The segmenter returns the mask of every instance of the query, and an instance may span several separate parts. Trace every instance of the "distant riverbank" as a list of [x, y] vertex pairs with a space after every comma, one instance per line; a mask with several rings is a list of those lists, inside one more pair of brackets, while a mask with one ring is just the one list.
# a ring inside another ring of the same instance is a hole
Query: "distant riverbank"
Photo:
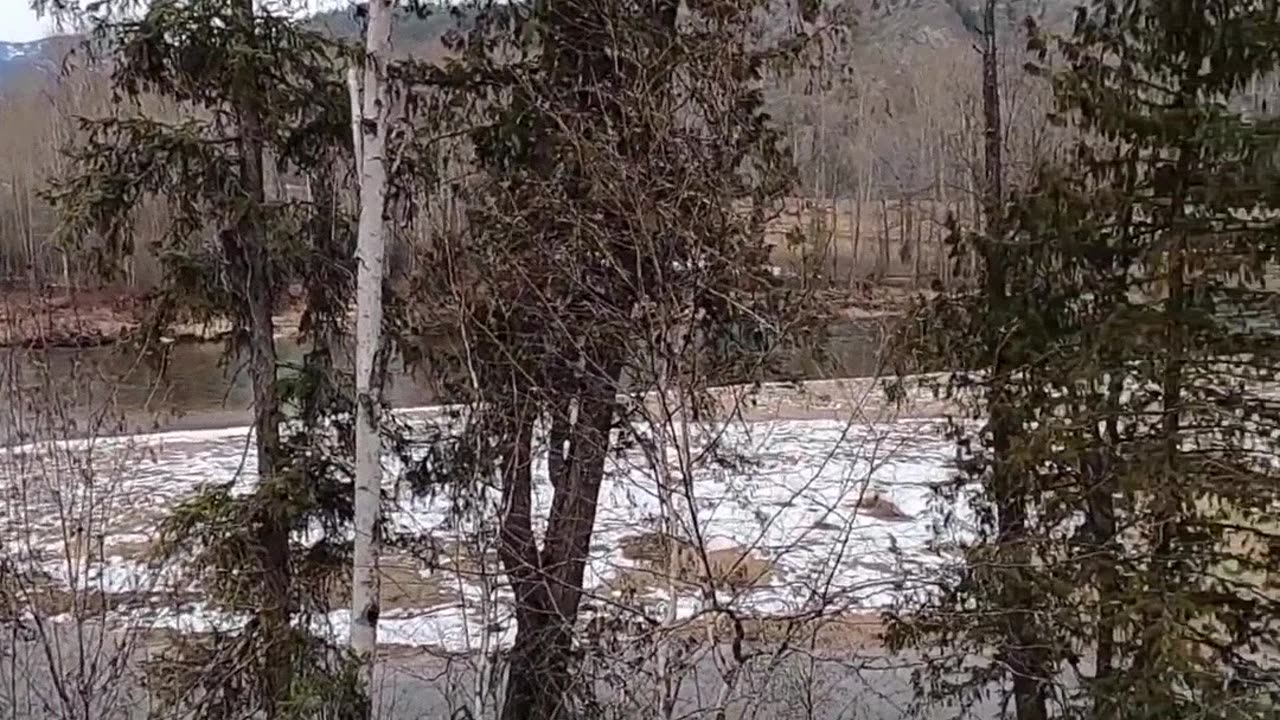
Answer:
[[[108, 289], [67, 291], [59, 289], [50, 289], [39, 293], [17, 290], [0, 292], [0, 347], [61, 348], [80, 348], [108, 346], [135, 338], [146, 320], [148, 301], [144, 293]], [[223, 339], [230, 330], [230, 324], [224, 321], [199, 322], [179, 321], [165, 328], [165, 341], [215, 342]], [[277, 337], [297, 338], [302, 309], [295, 304], [287, 304], [274, 315]]]
[[[103, 344], [72, 347], [44, 347], [32, 352], [17, 346], [4, 351], [0, 379], [7, 387], [11, 400], [9, 412], [0, 417], [0, 443], [61, 436], [116, 435], [175, 430], [197, 430], [244, 426], [251, 422], [252, 388], [242, 359], [229, 352], [224, 341], [190, 340], [152, 344], [142, 350], [130, 344]], [[802, 388], [779, 382], [767, 384], [751, 398], [740, 389], [719, 391], [737, 414], [797, 419], [830, 417], [851, 408], [887, 406], [882, 392], [846, 379], [875, 377], [884, 371], [881, 355], [886, 318], [840, 320], [831, 327], [826, 345], [819, 350], [793, 352], [771, 380], [796, 378], [806, 380]], [[434, 380], [394, 360], [386, 395], [392, 406], [402, 408], [436, 405], [451, 401]], [[282, 377], [290, 376], [309, 348], [294, 335], [277, 338]], [[447, 338], [422, 338], [423, 344], [448, 343]], [[339, 364], [350, 366], [350, 358], [339, 358]]]
[[[65, 348], [101, 347], [115, 344], [136, 337], [146, 318], [149, 303], [146, 294], [136, 291], [101, 289], [68, 291], [60, 288], [51, 288], [40, 292], [13, 289], [0, 291], [0, 347]], [[863, 321], [901, 315], [918, 294], [899, 287], [862, 283], [855, 287], [816, 291], [840, 321]], [[210, 342], [223, 340], [231, 328], [226, 321], [197, 322], [179, 321], [165, 328], [165, 341]], [[277, 337], [287, 340], [297, 340], [302, 310], [298, 302], [286, 303], [273, 315]]]

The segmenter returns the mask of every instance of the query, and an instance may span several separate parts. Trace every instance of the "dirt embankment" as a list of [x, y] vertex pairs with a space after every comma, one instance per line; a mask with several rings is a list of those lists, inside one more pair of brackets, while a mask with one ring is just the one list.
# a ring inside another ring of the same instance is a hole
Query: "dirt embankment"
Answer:
[[0, 346], [63, 346], [74, 347], [104, 344], [123, 338], [141, 322], [142, 299], [135, 294], [111, 291], [86, 291], [71, 293], [53, 290], [43, 293], [34, 293], [26, 291], [7, 291], [0, 294]]
[[[61, 288], [50, 288], [39, 292], [0, 288], [0, 347], [89, 347], [113, 344], [130, 338], [144, 324], [149, 308], [148, 294], [136, 290], [111, 288], [71, 291]], [[930, 291], [916, 291], [887, 282], [877, 284], [859, 280], [847, 287], [819, 289], [815, 291], [838, 317], [853, 320], [900, 315], [910, 307], [913, 301]], [[200, 323], [180, 322], [169, 325], [166, 336], [175, 340], [210, 341], [223, 339], [231, 326], [225, 322]], [[296, 337], [302, 308], [296, 293], [290, 293], [291, 298], [275, 315], [278, 337]]]
[[808, 380], [801, 383], [765, 383], [759, 386], [733, 385], [714, 388], [713, 393], [721, 416], [737, 418], [749, 422], [766, 422], [784, 420], [835, 420], [856, 423], [880, 423], [906, 419], [942, 419], [962, 410], [953, 401], [935, 394], [933, 388], [945, 386], [947, 375], [934, 373], [904, 377], [900, 390], [903, 397], [895, 397], [888, 386], [891, 379], [873, 377]]
[[[149, 311], [148, 296], [138, 291], [112, 289], [78, 290], [50, 289], [35, 293], [23, 290], [0, 290], [0, 347], [89, 347], [113, 344], [128, 339], [142, 327]], [[175, 340], [214, 341], [225, 337], [230, 328], [227, 322], [177, 322], [168, 327], [167, 336]], [[297, 304], [288, 304], [276, 314], [277, 334], [285, 336], [296, 334], [301, 311]]]

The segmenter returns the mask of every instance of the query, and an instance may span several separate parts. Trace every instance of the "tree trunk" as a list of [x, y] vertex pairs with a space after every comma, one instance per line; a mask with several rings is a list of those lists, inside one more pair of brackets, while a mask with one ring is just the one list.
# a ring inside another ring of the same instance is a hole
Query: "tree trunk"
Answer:
[[558, 616], [553, 609], [541, 605], [526, 608], [509, 656], [508, 678], [501, 718], [505, 720], [567, 720], [573, 716], [571, 677], [572, 643], [572, 622]]
[[385, 143], [387, 122], [385, 63], [390, 51], [392, 16], [391, 0], [370, 1], [362, 84], [354, 83], [355, 69], [349, 73], [354, 109], [359, 107], [359, 116], [353, 119], [353, 142], [359, 152], [360, 202], [357, 243], [356, 400], [354, 516], [351, 643], [352, 650], [365, 664], [366, 682], [371, 684], [379, 607], [378, 561], [380, 552], [378, 532], [381, 498], [381, 440], [378, 417], [381, 400], [381, 374], [377, 370], [383, 312], [382, 297], [385, 253], [384, 212], [386, 193]]
[[[1126, 366], [1121, 355], [1109, 353], [1104, 348], [1105, 367], [1110, 374], [1107, 385], [1104, 423], [1098, 442], [1101, 451], [1095, 461], [1096, 469], [1090, 469], [1083, 475], [1087, 485], [1087, 526], [1093, 546], [1087, 551], [1096, 556], [1094, 571], [1098, 588], [1098, 617], [1096, 625], [1094, 716], [1100, 720], [1115, 717], [1123, 702], [1111, 685], [1117, 671], [1117, 632], [1121, 610], [1119, 561], [1120, 553], [1115, 499], [1121, 492], [1118, 480], [1120, 469], [1114, 465], [1120, 456], [1122, 439], [1119, 425], [1126, 374]], [[1130, 198], [1134, 194], [1138, 177], [1138, 153], [1135, 148], [1129, 155], [1126, 163], [1124, 193]], [[1122, 234], [1121, 247], [1129, 247], [1134, 237], [1134, 205], [1129, 205], [1122, 213], [1119, 228]], [[1121, 273], [1111, 291], [1117, 297], [1124, 297], [1129, 287], [1129, 279]]]
[[890, 253], [891, 231], [889, 221], [889, 211], [887, 201], [882, 194], [880, 203], [882, 231], [879, 256], [877, 260], [876, 277], [877, 281], [882, 281], [889, 270], [890, 264]]
[[[516, 596], [517, 638], [509, 656], [508, 677], [502, 712], [502, 720], [557, 720], [568, 717], [572, 683], [572, 637], [582, 590], [583, 576], [608, 449], [609, 433], [615, 412], [617, 367], [581, 384], [577, 393], [579, 411], [566, 428], [560, 413], [553, 420], [557, 437], [569, 437], [555, 461], [555, 476], [550, 478], [554, 492], [543, 549], [538, 549], [532, 529], [532, 479], [531, 464], [534, 409], [518, 400], [505, 441], [506, 451], [503, 466], [503, 515], [500, 531], [499, 554]], [[609, 367], [606, 363], [588, 362], [587, 367]]]
[[[276, 384], [277, 360], [274, 342], [272, 265], [262, 221], [258, 214], [265, 202], [263, 162], [264, 148], [261, 104], [256, 89], [249, 85], [238, 96], [234, 110], [240, 131], [237, 143], [241, 187], [247, 196], [246, 208], [235, 227], [222, 235], [232, 292], [239, 293], [241, 320], [248, 327], [249, 365], [254, 401], [257, 463], [261, 490], [266, 496], [288, 495], [267, 490], [281, 482], [280, 471], [282, 462], [279, 432], [280, 410]], [[275, 716], [276, 704], [287, 696], [292, 676], [291, 632], [290, 623], [292, 611], [288, 509], [273, 501], [260, 511], [255, 523], [264, 600], [256, 617], [267, 643], [263, 660], [263, 708], [269, 717]], [[253, 0], [240, 0], [236, 6], [238, 22], [247, 30], [256, 27]]]
[[[1026, 502], [1025, 489], [1010, 467], [1013, 428], [1012, 410], [1002, 375], [1009, 370], [1004, 353], [1002, 318], [998, 311], [1007, 304], [1006, 254], [1003, 222], [1004, 184], [1001, 117], [995, 13], [996, 0], [986, 0], [984, 16], [984, 43], [982, 57], [983, 86], [985, 197], [986, 231], [984, 241], [988, 299], [993, 312], [989, 313], [992, 325], [987, 340], [992, 356], [989, 414], [992, 439], [992, 487], [996, 502], [998, 544], [1013, 572], [1030, 562], [1025, 544]], [[1012, 583], [1016, 578], [1006, 578], [1002, 585], [1001, 606], [1008, 615], [1007, 628], [1000, 653], [1012, 676], [1013, 694], [1017, 720], [1043, 720], [1047, 717], [1044, 671], [1038, 658], [1031, 623], [1033, 616], [1026, 594]]]
[[913, 220], [914, 226], [914, 237], [913, 241], [914, 247], [912, 259], [913, 263], [912, 270], [912, 282], [914, 287], [919, 288], [922, 268], [923, 232], [923, 218], [917, 217]]
[[861, 187], [851, 197], [850, 217], [852, 238], [851, 245], [851, 253], [849, 277], [849, 284], [853, 284], [859, 269], [859, 251], [861, 235], [862, 204], [861, 193]]
[[[840, 213], [838, 198], [835, 193], [835, 182], [832, 183], [831, 199], [830, 222], [827, 226], [822, 255], [824, 275], [823, 279], [828, 285], [832, 284], [839, 273], [839, 246], [836, 240]], [[830, 264], [828, 275], [826, 266], [828, 260]]]
[[986, 0], [984, 18], [985, 31], [982, 57], [985, 169], [987, 211], [989, 224], [993, 219], [993, 213], [998, 210], [1004, 199], [1002, 152], [1002, 121], [1000, 103], [998, 59], [998, 48], [995, 26], [995, 10], [996, 0]]
[[945, 229], [940, 229], [936, 220], [939, 210], [943, 213], [944, 220], [950, 213], [946, 189], [946, 177], [944, 169], [944, 154], [939, 142], [935, 147], [936, 180], [935, 191], [935, 210], [931, 216], [934, 220], [930, 233], [931, 242], [936, 246], [937, 269], [940, 284], [944, 290], [951, 290], [951, 268], [944, 236]]
[[908, 200], [904, 197], [899, 199], [897, 204], [899, 225], [899, 259], [904, 262], [909, 261], [911, 248], [910, 240], [911, 230], [911, 217]]
[[1116, 667], [1115, 659], [1117, 616], [1120, 589], [1117, 565], [1118, 557], [1115, 497], [1119, 489], [1114, 464], [1121, 440], [1117, 420], [1124, 380], [1122, 363], [1111, 364], [1111, 376], [1107, 391], [1107, 413], [1098, 451], [1089, 458], [1082, 474], [1086, 487], [1087, 508], [1086, 522], [1090, 545], [1087, 550], [1093, 557], [1094, 572], [1098, 589], [1098, 617], [1096, 625], [1095, 669], [1094, 678], [1099, 687], [1095, 699], [1107, 698], [1105, 704], [1095, 703], [1095, 716], [1101, 719], [1113, 716], [1115, 705], [1111, 697], [1113, 690], [1110, 686]]
[[[616, 347], [582, 346], [583, 337], [574, 337], [569, 345], [574, 356], [564, 358], [578, 375], [567, 389], [562, 382], [530, 392], [516, 383], [504, 422], [502, 476], [503, 511], [499, 531], [498, 554], [516, 596], [517, 637], [511, 653], [501, 718], [505, 720], [560, 720], [572, 716], [573, 638], [613, 420], [616, 413], [621, 363], [613, 357]], [[604, 124], [627, 125], [620, 105], [601, 84], [617, 77], [618, 65], [609, 48], [614, 39], [606, 34], [584, 29], [599, 25], [589, 4], [568, 0], [544, 17], [547, 31], [543, 61], [552, 74], [551, 81], [564, 89], [571, 109]], [[556, 460], [557, 474], [550, 478], [553, 494], [542, 549], [538, 548], [532, 529], [532, 451], [534, 419], [564, 400], [574, 409], [567, 428], [555, 428], [569, 436]], [[675, 0], [659, 0], [651, 5], [655, 28], [674, 45], [678, 5]], [[624, 132], [616, 148], [621, 155], [645, 155], [647, 146], [661, 139]], [[535, 172], [549, 172], [536, 159], [532, 164]], [[584, 694], [594, 689], [586, 682]]]
[[[330, 270], [307, 283], [304, 315], [311, 346], [304, 363], [323, 378], [333, 377], [333, 361], [336, 354], [336, 342], [335, 329], [327, 319], [341, 317], [345, 310], [347, 299], [335, 299], [330, 280], [337, 270]], [[313, 251], [321, 257], [337, 257], [342, 250], [335, 235], [335, 224], [338, 198], [335, 183], [335, 154], [329, 153], [314, 175], [307, 179], [308, 201], [312, 204], [311, 231]], [[312, 392], [305, 394], [301, 411], [301, 421], [305, 427], [317, 427], [322, 420], [331, 397], [324, 393]]]
[[16, 179], [13, 188], [15, 204], [15, 211], [17, 215], [27, 262], [27, 269], [29, 290], [34, 297], [41, 289], [39, 254], [32, 225], [31, 198], [29, 183], [24, 180], [20, 183]]
[[[1186, 577], [1178, 566], [1185, 561], [1176, 557], [1175, 542], [1179, 533], [1180, 507], [1183, 501], [1180, 476], [1183, 403], [1182, 399], [1187, 345], [1187, 329], [1185, 324], [1188, 239], [1185, 217], [1189, 181], [1199, 149], [1189, 145], [1181, 148], [1170, 191], [1168, 221], [1164, 232], [1174, 235], [1165, 255], [1167, 270], [1167, 296], [1164, 306], [1164, 341], [1165, 361], [1161, 376], [1162, 400], [1160, 433], [1163, 444], [1162, 470], [1165, 476], [1160, 487], [1153, 489], [1154, 499], [1152, 510], [1154, 530], [1152, 557], [1156, 587], [1147, 590], [1165, 593], [1169, 583], [1176, 583], [1175, 578]], [[1149, 603], [1141, 622], [1144, 636], [1133, 662], [1133, 671], [1140, 676], [1148, 672], [1158, 661], [1170, 627], [1186, 626], [1178, 617], [1182, 612], [1179, 608]], [[1184, 107], [1192, 105], [1190, 100], [1183, 100]]]
[[[514, 590], [517, 636], [508, 657], [507, 680], [501, 714], [502, 720], [556, 720], [567, 716], [573, 618], [558, 615], [552, 595], [552, 580], [544, 567], [550, 553], [539, 552], [532, 529], [532, 448], [535, 412], [528, 398], [517, 396], [504, 442], [502, 514], [498, 550], [501, 562]], [[569, 450], [562, 452], [556, 466], [562, 477], [551, 479], [557, 499], [565, 492], [573, 451], [571, 444]], [[558, 418], [557, 434], [563, 432], [564, 418]]]

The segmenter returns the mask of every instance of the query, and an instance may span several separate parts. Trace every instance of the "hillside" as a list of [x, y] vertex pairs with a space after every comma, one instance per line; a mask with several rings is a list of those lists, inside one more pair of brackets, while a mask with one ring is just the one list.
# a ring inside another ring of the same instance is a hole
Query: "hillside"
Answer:
[[[66, 53], [74, 49], [80, 38], [66, 34], [30, 42], [0, 42], [0, 91], [21, 78], [31, 78], [36, 73], [56, 73]], [[456, 23], [451, 14], [444, 8], [427, 12], [421, 16], [406, 12], [396, 21], [394, 42], [399, 48], [410, 51], [431, 46], [439, 42], [441, 36]], [[340, 9], [314, 15], [309, 21], [312, 26], [336, 38], [349, 41], [358, 39], [363, 28], [351, 9]]]
[[[857, 18], [859, 38], [875, 45], [880, 51], [889, 53], [921, 47], [942, 47], [969, 43], [981, 26], [980, 0], [852, 0], [850, 4]], [[0, 42], [0, 84], [32, 71], [55, 71], [65, 53], [73, 47], [75, 38], [70, 35], [23, 43]], [[422, 16], [406, 13], [397, 21], [395, 45], [407, 51], [433, 46], [455, 21], [451, 13], [442, 5]], [[1024, 17], [1031, 15], [1053, 27], [1064, 28], [1078, 0], [1000, 0], [1000, 22], [1007, 29], [1020, 25]], [[350, 8], [319, 13], [310, 20], [314, 26], [335, 37], [347, 40], [359, 38], [361, 23]]]
[[0, 83], [10, 83], [20, 78], [39, 72], [49, 73], [57, 70], [60, 60], [73, 45], [76, 40], [69, 36], [57, 36], [26, 43], [0, 42]]
[[[969, 44], [982, 29], [981, 0], [857, 0], [862, 37], [889, 51], [917, 46], [939, 47], [956, 44]], [[1028, 15], [1054, 29], [1065, 29], [1075, 7], [1086, 0], [999, 0], [997, 23], [1006, 32], [1018, 30]]]
[[[776, 80], [768, 89], [771, 116], [789, 134], [800, 177], [796, 195], [823, 205], [804, 210], [800, 201], [790, 223], [815, 231], [812, 247], [797, 248], [778, 258], [780, 265], [822, 263], [830, 277], [848, 283], [869, 277], [906, 276], [919, 283], [950, 272], [942, 266], [941, 221], [948, 215], [973, 216], [972, 191], [979, 154], [975, 133], [981, 97], [976, 43], [981, 0], [826, 0], [836, 15], [853, 23], [840, 41], [827, 46], [820, 72]], [[100, 72], [76, 73], [69, 82], [55, 83], [64, 53], [76, 48], [76, 37], [66, 36], [32, 43], [0, 45], [0, 166], [7, 170], [0, 178], [0, 281], [30, 283], [79, 273], [49, 238], [57, 221], [42, 205], [37, 192], [58, 168], [57, 150], [75, 130], [76, 115], [97, 116], [109, 111], [112, 97]], [[1006, 55], [1007, 155], [1012, 183], [1032, 155], [1047, 145], [1042, 121], [1047, 86], [1020, 73], [1021, 19], [1030, 14], [1052, 28], [1065, 29], [1076, 0], [1001, 0], [999, 19]], [[442, 36], [457, 24], [454, 13], [441, 9], [421, 16], [403, 14], [395, 24], [397, 53], [424, 58], [440, 57]], [[313, 16], [308, 23], [335, 38], [357, 40], [363, 26], [353, 10], [347, 7]], [[155, 262], [140, 249], [130, 283], [144, 289], [154, 280]], [[825, 240], [816, 236], [819, 224], [826, 232]]]

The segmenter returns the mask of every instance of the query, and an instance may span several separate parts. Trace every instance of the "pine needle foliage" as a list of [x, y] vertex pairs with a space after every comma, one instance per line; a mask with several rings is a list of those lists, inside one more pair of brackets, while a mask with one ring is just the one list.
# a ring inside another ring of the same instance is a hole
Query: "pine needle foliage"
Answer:
[[[68, 170], [46, 193], [61, 217], [60, 237], [69, 248], [94, 258], [103, 276], [110, 276], [133, 253], [135, 212], [148, 200], [162, 203], [169, 224], [150, 250], [164, 268], [149, 330], [162, 333], [172, 319], [228, 321], [228, 360], [243, 360], [254, 391], [254, 431], [242, 473], [257, 475], [246, 491], [240, 479], [211, 486], [178, 507], [159, 529], [157, 557], [184, 565], [184, 580], [196, 582], [204, 597], [203, 609], [233, 619], [236, 629], [177, 638], [163, 656], [149, 664], [149, 684], [160, 702], [195, 717], [342, 717], [358, 711], [365, 701], [342, 652], [313, 632], [313, 622], [327, 612], [335, 588], [341, 588], [349, 552], [343, 531], [351, 516], [349, 382], [335, 367], [351, 291], [353, 223], [337, 189], [351, 162], [349, 100], [340, 70], [347, 50], [302, 25], [290, 7], [244, 0], [154, 0], [141, 9], [125, 0], [102, 3], [87, 18], [93, 27], [80, 56], [109, 70], [115, 105], [111, 116], [81, 119], [79, 136], [68, 150]], [[277, 358], [274, 314], [290, 287], [301, 287], [304, 304], [302, 329], [309, 348], [299, 368], [281, 368]], [[142, 102], [156, 96], [181, 107], [181, 119], [169, 122], [143, 112]], [[308, 192], [272, 192], [267, 182], [272, 176]]]
[[[1275, 118], [1241, 114], [1229, 102], [1253, 79], [1273, 73], [1280, 58], [1280, 10], [1273, 1], [1104, 0], [1080, 11], [1071, 35], [1054, 40], [1032, 33], [1032, 47], [1062, 63], [1032, 67], [1053, 83], [1058, 107], [1051, 121], [1072, 124], [1079, 138], [1068, 164], [1043, 169], [1036, 184], [1013, 197], [993, 232], [963, 242], [1002, 249], [1004, 280], [997, 304], [986, 291], [941, 299], [911, 332], [911, 348], [960, 369], [948, 389], [967, 400], [971, 422], [955, 424], [963, 462], [949, 493], [972, 504], [975, 520], [962, 565], [941, 591], [905, 604], [894, 612], [891, 639], [898, 647], [923, 648], [935, 661], [916, 677], [922, 703], [947, 702], [962, 713], [990, 693], [1013, 702], [1018, 718], [1275, 718], [1280, 684], [1280, 530], [1275, 521], [1280, 504], [1280, 413], [1275, 281], [1280, 235]], [[989, 418], [1000, 415], [1009, 422], [1008, 447], [992, 447]], [[1030, 698], [1010, 689], [1019, 669], [1033, 681]], [[1011, 652], [1031, 662], [1010, 664]]]

